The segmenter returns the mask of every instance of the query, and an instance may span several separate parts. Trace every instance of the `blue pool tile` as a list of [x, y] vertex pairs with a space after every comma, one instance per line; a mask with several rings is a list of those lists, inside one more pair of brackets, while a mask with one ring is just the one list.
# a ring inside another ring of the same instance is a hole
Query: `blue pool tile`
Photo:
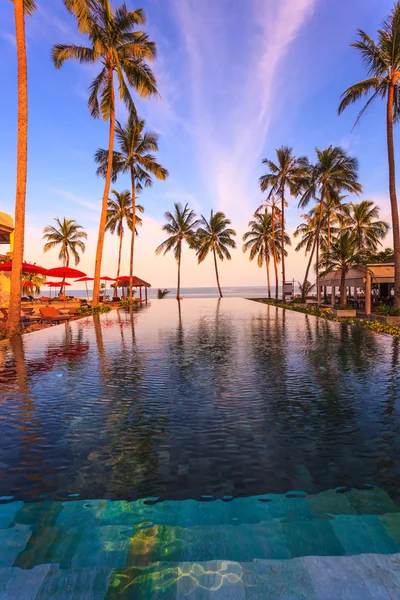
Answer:
[[391, 596], [388, 589], [380, 579], [377, 572], [375, 555], [366, 555], [362, 556], [340, 557], [321, 557], [309, 556], [304, 559], [310, 574], [318, 600], [394, 600], [400, 596]]
[[179, 563], [179, 578], [177, 584], [176, 596], [177, 600], [246, 600], [246, 593], [243, 581], [243, 570], [240, 563], [224, 560], [217, 560], [198, 563]]
[[102, 526], [100, 527], [84, 529], [75, 553], [71, 561], [72, 568], [95, 567], [124, 568], [127, 564], [127, 555], [133, 533], [132, 528], [121, 526]]
[[[373, 553], [379, 551], [377, 547], [382, 545], [379, 541], [383, 533], [387, 539], [388, 537], [383, 524], [378, 521], [377, 526], [373, 531], [368, 527], [361, 516], [349, 515], [338, 515], [331, 522], [332, 528], [344, 549], [346, 554], [352, 554]], [[391, 545], [385, 552], [393, 552], [393, 541]]]
[[111, 570], [106, 568], [74, 569], [60, 569], [57, 565], [52, 565], [49, 569], [35, 600], [103, 600], [107, 592]]
[[17, 501], [11, 502], [3, 504], [0, 504], [0, 529], [6, 528], [12, 525], [15, 516], [22, 506], [24, 502]]
[[330, 521], [319, 519], [312, 521], [300, 521], [289, 523], [282, 523], [282, 531], [288, 541], [288, 547], [291, 553], [292, 557], [298, 557], [310, 555], [337, 556], [345, 554], [343, 547], [335, 534]]
[[27, 526], [18, 525], [11, 528], [0, 530], [0, 567], [12, 567], [20, 552], [24, 550], [31, 535], [31, 529]]
[[333, 490], [328, 490], [307, 496], [307, 501], [311, 509], [315, 515], [322, 514], [340, 515], [351, 514], [356, 514], [356, 509], [351, 503], [347, 495], [348, 494], [340, 493], [335, 489]]
[[4, 568], [0, 568], [0, 600], [36, 600], [40, 588], [49, 570], [50, 565], [42, 565], [30, 570], [25, 570], [14, 567]]
[[177, 563], [160, 563], [156, 562], [149, 566], [139, 566], [113, 570], [110, 576], [108, 589], [105, 600], [175, 600], [176, 596], [176, 587], [179, 575]]
[[242, 563], [243, 573], [243, 581], [246, 591], [246, 600], [317, 600], [317, 598], [309, 572], [303, 558], [295, 558], [297, 559], [279, 561], [275, 560], [255, 560], [251, 562]]

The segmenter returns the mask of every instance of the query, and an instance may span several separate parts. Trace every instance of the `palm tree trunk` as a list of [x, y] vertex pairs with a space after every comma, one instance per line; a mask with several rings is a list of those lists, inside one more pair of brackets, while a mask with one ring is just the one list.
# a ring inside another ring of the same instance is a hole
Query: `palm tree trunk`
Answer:
[[133, 273], [134, 251], [135, 238], [136, 226], [136, 190], [134, 174], [133, 168], [131, 166], [131, 182], [132, 190], [131, 194], [132, 208], [132, 225], [131, 240], [130, 257], [130, 261], [129, 278], [130, 276], [129, 285], [129, 300], [132, 304], [133, 296], [133, 292], [132, 288], [133, 282]]
[[220, 285], [218, 270], [217, 259], [216, 255], [215, 248], [213, 248], [213, 252], [215, 269], [217, 284], [220, 298], [222, 298], [223, 297], [222, 292]]
[[306, 294], [306, 286], [310, 269], [314, 254], [316, 246], [317, 241], [319, 237], [320, 230], [322, 218], [322, 214], [323, 200], [321, 194], [319, 217], [316, 234], [315, 235], [309, 260], [306, 270], [302, 290], [302, 300], [304, 303]]
[[110, 116], [109, 137], [107, 170], [102, 201], [102, 206], [99, 229], [96, 253], [94, 278], [93, 287], [93, 295], [92, 306], [97, 306], [99, 302], [100, 280], [100, 274], [102, 259], [106, 226], [107, 220], [107, 215], [108, 199], [112, 174], [115, 126], [115, 96], [113, 82], [113, 73], [111, 69], [108, 75], [111, 88], [111, 107]]
[[282, 207], [281, 208], [281, 222], [282, 238], [281, 242], [282, 254], [282, 299], [285, 299], [284, 293], [285, 277], [285, 230], [284, 207], [285, 203], [284, 194], [284, 185], [282, 185], [281, 192]]
[[270, 261], [269, 256], [266, 255], [265, 261], [266, 267], [267, 279], [268, 295], [268, 299], [272, 298], [271, 297], [270, 275], [269, 267], [269, 263]]
[[[116, 280], [117, 282], [120, 274], [121, 259], [122, 251], [123, 234], [122, 224], [122, 222], [121, 225], [119, 236], [119, 247], [118, 260], [117, 273]], [[114, 289], [114, 297], [117, 297], [117, 286], [115, 286]]]
[[182, 240], [180, 240], [179, 243], [178, 263], [178, 273], [177, 292], [177, 297], [176, 297], [179, 302], [180, 299], [180, 286], [181, 266], [181, 260], [182, 244]]
[[393, 236], [394, 258], [395, 271], [394, 296], [394, 305], [400, 308], [400, 234], [399, 215], [396, 190], [395, 166], [393, 132], [393, 116], [394, 94], [394, 83], [390, 82], [389, 85], [387, 107], [387, 142], [388, 152], [389, 174], [389, 188], [391, 208]]
[[275, 275], [275, 282], [276, 286], [275, 293], [275, 297], [276, 301], [278, 298], [278, 278], [277, 257], [276, 249], [275, 236], [275, 208], [273, 205], [272, 210], [272, 224], [271, 222], [272, 230], [272, 236], [273, 252], [273, 256]]
[[17, 162], [16, 185], [14, 245], [13, 249], [9, 309], [9, 313], [6, 325], [6, 335], [12, 337], [20, 332], [21, 290], [21, 280], [24, 249], [25, 214], [27, 168], [27, 135], [28, 115], [27, 92], [27, 67], [23, 0], [14, 0], [14, 7], [18, 69], [18, 123], [17, 146]]

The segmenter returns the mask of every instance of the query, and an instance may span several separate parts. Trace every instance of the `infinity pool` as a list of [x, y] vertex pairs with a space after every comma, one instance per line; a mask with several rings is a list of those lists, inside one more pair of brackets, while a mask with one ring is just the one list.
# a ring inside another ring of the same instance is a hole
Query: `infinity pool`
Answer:
[[[240, 299], [202, 299], [182, 301], [154, 301], [130, 314], [122, 310], [53, 327], [0, 345], [0, 598], [21, 598], [29, 577], [30, 598], [319, 598], [328, 598], [320, 571], [336, 569], [344, 585], [355, 585], [353, 574], [369, 570], [376, 594], [368, 597], [364, 574], [358, 578], [360, 598], [400, 598], [399, 546], [400, 542], [400, 340]], [[387, 572], [385, 582], [373, 573]]]

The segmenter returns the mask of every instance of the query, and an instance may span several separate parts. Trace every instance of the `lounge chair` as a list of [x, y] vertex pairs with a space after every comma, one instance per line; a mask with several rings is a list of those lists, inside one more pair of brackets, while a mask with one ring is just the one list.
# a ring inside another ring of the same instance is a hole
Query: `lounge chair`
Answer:
[[39, 301], [41, 302], [48, 303], [52, 301], [52, 298], [43, 296], [41, 297], [40, 297]]
[[[20, 315], [20, 319], [23, 324], [25, 324], [37, 322], [42, 320], [41, 316], [32, 314], [28, 314], [23, 310], [21, 310]], [[4, 308], [0, 309], [2, 313], [5, 320], [9, 319], [8, 318], [8, 314], [9, 310]], [[29, 309], [24, 309], [27, 310], [31, 310]]]
[[39, 308], [41, 316], [43, 321], [47, 321], [51, 323], [56, 323], [64, 321], [68, 321], [70, 319], [70, 315], [65, 314], [61, 314], [56, 308], [52, 306], [53, 307], [49, 307]]

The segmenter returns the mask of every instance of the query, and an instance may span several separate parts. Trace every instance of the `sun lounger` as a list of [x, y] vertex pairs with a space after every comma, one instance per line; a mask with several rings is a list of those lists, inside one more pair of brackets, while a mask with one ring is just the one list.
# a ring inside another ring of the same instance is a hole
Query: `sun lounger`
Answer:
[[56, 323], [64, 321], [68, 321], [70, 319], [70, 315], [65, 314], [61, 314], [56, 308], [52, 306], [53, 307], [44, 307], [39, 309], [43, 321], [47, 321], [51, 323]]
[[40, 297], [39, 301], [44, 303], [48, 303], [52, 301], [52, 298], [43, 296], [41, 297]]
[[[20, 319], [23, 324], [32, 323], [37, 322], [42, 320], [42, 316], [32, 314], [28, 314], [22, 309], [20, 313]], [[8, 318], [8, 309], [2, 308], [0, 310], [2, 313], [5, 320], [9, 319]], [[31, 310], [29, 309], [24, 309], [27, 310]]]

